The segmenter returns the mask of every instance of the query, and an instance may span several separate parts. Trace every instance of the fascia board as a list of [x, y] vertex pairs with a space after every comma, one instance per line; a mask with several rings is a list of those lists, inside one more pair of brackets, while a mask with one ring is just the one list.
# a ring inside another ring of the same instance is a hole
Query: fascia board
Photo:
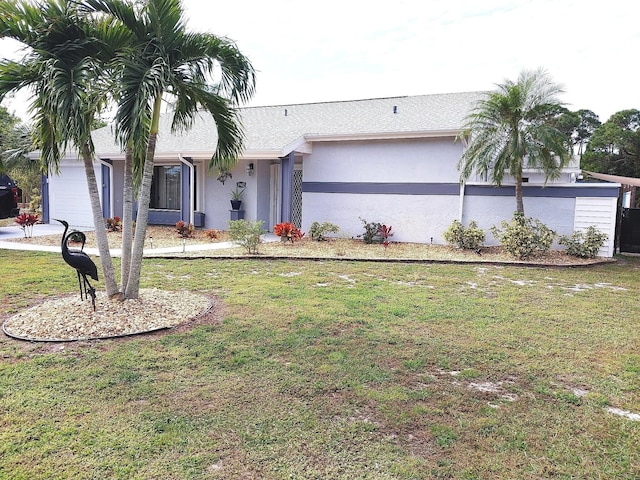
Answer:
[[347, 141], [370, 140], [404, 139], [419, 138], [457, 137], [462, 131], [458, 129], [453, 130], [441, 130], [419, 131], [389, 132], [361, 133], [337, 134], [307, 134], [303, 137], [309, 142], [319, 141]]

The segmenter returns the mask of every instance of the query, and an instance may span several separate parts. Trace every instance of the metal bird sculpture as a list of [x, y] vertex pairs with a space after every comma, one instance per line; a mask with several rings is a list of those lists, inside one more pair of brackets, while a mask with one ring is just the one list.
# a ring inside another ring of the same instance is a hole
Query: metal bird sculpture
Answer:
[[98, 282], [98, 275], [97, 268], [95, 264], [88, 255], [81, 250], [69, 249], [68, 244], [69, 237], [73, 235], [80, 236], [83, 248], [87, 237], [81, 232], [72, 232], [67, 235], [69, 224], [63, 220], [53, 219], [64, 225], [65, 229], [62, 236], [61, 246], [62, 256], [65, 262], [77, 271], [80, 293], [82, 301], [85, 297], [91, 296], [93, 308], [95, 312], [95, 290], [87, 279], [87, 275]]

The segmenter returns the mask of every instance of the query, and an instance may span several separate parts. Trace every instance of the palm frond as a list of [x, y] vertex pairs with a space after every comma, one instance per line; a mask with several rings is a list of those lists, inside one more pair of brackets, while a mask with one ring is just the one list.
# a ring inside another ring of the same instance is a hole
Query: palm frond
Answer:
[[503, 182], [505, 172], [516, 178], [521, 177], [524, 161], [527, 167], [541, 169], [547, 179], [557, 178], [569, 158], [570, 147], [567, 136], [558, 130], [551, 120], [557, 115], [561, 106], [557, 96], [563, 92], [560, 86], [552, 82], [549, 76], [544, 70], [539, 69], [532, 71], [522, 71], [516, 82], [506, 80], [477, 104], [475, 109], [468, 116], [464, 129], [470, 139], [458, 165], [463, 180], [467, 179], [474, 173], [484, 176], [490, 174], [492, 182], [499, 185]]

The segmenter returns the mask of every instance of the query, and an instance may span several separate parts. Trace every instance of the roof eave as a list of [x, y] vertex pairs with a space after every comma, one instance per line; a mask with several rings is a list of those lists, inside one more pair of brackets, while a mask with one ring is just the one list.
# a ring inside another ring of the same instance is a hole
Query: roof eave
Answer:
[[369, 140], [409, 139], [412, 138], [429, 138], [456, 137], [461, 133], [461, 129], [446, 129], [442, 130], [431, 130], [409, 131], [379, 132], [368, 132], [341, 134], [305, 134], [304, 138], [309, 142], [320, 141], [346, 141]]

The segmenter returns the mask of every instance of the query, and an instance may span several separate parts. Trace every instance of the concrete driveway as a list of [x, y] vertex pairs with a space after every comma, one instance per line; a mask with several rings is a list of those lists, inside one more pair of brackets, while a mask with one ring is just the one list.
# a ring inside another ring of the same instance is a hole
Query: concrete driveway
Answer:
[[[54, 235], [62, 235], [64, 228], [61, 224], [34, 224], [32, 234], [33, 236]], [[17, 225], [12, 225], [4, 227], [0, 227], [0, 241], [18, 238], [23, 238], [24, 234], [22, 228]]]

